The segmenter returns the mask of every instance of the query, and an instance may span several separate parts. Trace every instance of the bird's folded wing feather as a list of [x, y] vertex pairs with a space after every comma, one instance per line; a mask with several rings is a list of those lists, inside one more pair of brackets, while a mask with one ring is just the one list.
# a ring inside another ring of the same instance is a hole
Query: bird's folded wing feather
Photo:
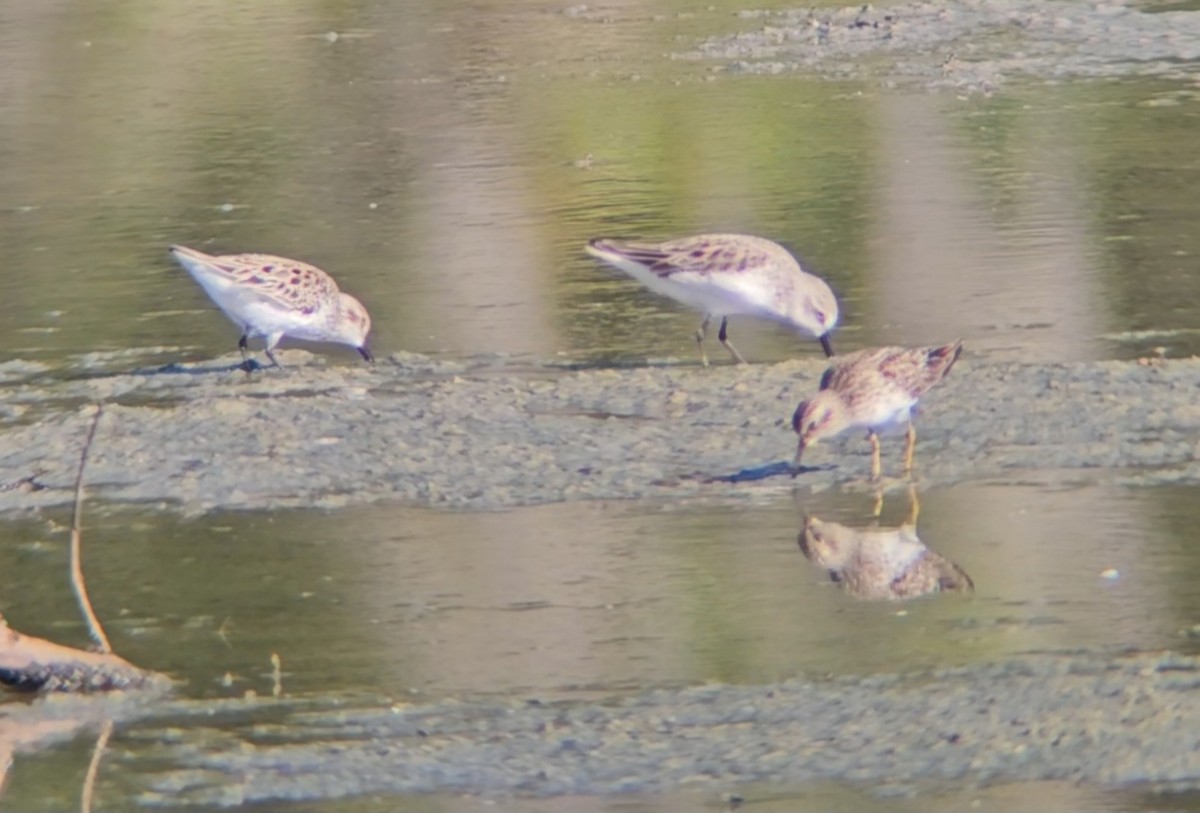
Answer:
[[299, 261], [263, 254], [244, 254], [213, 258], [212, 269], [238, 283], [241, 294], [256, 296], [269, 303], [307, 313], [315, 312], [322, 304], [337, 297], [338, 289], [332, 278], [316, 267]]

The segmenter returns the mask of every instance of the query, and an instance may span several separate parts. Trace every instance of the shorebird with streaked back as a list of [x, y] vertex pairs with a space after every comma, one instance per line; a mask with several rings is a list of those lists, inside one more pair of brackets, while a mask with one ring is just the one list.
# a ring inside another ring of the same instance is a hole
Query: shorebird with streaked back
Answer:
[[805, 450], [820, 439], [834, 436], [849, 427], [866, 427], [872, 448], [872, 479], [878, 479], [881, 472], [880, 446], [877, 431], [889, 425], [907, 421], [905, 472], [911, 472], [916, 439], [911, 412], [921, 396], [945, 377], [961, 353], [962, 343], [958, 341], [944, 346], [916, 348], [885, 347], [866, 349], [839, 358], [824, 372], [817, 395], [797, 405], [791, 424], [800, 437], [794, 467], [798, 471]]
[[266, 355], [276, 367], [281, 367], [272, 350], [284, 336], [319, 342], [333, 342], [353, 346], [366, 361], [374, 360], [365, 342], [371, 326], [369, 314], [357, 299], [340, 291], [335, 281], [324, 271], [307, 263], [270, 255], [252, 253], [214, 256], [176, 244], [170, 248], [173, 257], [190, 273], [214, 302], [243, 331], [238, 344], [248, 370], [251, 364], [248, 355], [248, 338], [264, 337]]
[[727, 317], [735, 315], [757, 316], [777, 321], [818, 338], [827, 356], [834, 355], [829, 334], [838, 321], [838, 301], [824, 280], [806, 271], [785, 248], [765, 238], [736, 234], [703, 234], [659, 243], [593, 239], [585, 247], [588, 253], [622, 270], [652, 290], [690, 306], [706, 314], [695, 336], [704, 366], [709, 366], [703, 343], [712, 318], [721, 317], [718, 338], [738, 363], [746, 361], [728, 340]]

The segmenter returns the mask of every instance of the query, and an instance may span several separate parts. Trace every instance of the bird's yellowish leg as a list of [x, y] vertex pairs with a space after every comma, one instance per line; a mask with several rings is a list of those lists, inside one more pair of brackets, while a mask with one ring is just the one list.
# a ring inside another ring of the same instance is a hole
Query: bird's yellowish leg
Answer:
[[916, 526], [920, 511], [919, 499], [915, 484], [910, 482], [908, 486], [908, 492], [910, 504], [910, 510], [907, 525]]
[[723, 317], [720, 326], [718, 337], [723, 346], [728, 350], [737, 363], [745, 364], [747, 363], [743, 356], [740, 354], [728, 339], [727, 332], [727, 318]]
[[905, 474], [910, 474], [913, 467], [913, 461], [915, 449], [916, 433], [913, 424], [909, 422], [906, 434], [906, 445], [904, 470]]
[[706, 368], [710, 365], [706, 354], [703, 345], [711, 319], [711, 315], [706, 314], [701, 324], [695, 333], [695, 337], [701, 357], [702, 365]]
[[868, 439], [871, 443], [872, 449], [871, 479], [874, 481], [879, 479], [881, 474], [881, 457], [880, 442], [878, 436], [873, 430], [868, 430]]

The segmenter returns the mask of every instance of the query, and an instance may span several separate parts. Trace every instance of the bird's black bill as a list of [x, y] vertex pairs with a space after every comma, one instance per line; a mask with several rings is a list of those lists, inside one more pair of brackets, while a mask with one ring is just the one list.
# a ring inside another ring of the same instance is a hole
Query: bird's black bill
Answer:
[[827, 357], [834, 357], [834, 352], [828, 334], [823, 334], [818, 338]]
[[370, 350], [365, 345], [360, 347], [356, 348], [359, 353], [366, 362], [370, 363], [374, 363], [374, 357]]

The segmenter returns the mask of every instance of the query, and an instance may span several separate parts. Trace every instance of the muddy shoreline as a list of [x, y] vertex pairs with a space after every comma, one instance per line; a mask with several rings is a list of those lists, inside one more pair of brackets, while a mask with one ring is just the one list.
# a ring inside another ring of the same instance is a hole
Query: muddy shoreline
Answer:
[[1156, 76], [1171, 79], [1194, 78], [1200, 53], [1200, 12], [1178, 8], [1178, 4], [1133, 3], [1110, 0], [1047, 4], [1036, 0], [957, 0], [935, 3], [918, 1], [870, 5], [854, 4], [837, 9], [745, 10], [738, 15], [745, 30], [711, 37], [675, 57], [686, 60], [718, 60], [727, 73], [769, 75], [805, 72], [839, 80], [866, 80], [888, 87], [965, 93], [990, 93], [1013, 81], [1055, 82], [1070, 79], [1107, 79], [1132, 76]]
[[[192, 516], [218, 510], [265, 510], [293, 507], [335, 508], [378, 501], [457, 509], [492, 510], [566, 500], [648, 499], [722, 501], [769, 499], [797, 488], [866, 487], [869, 448], [857, 431], [812, 448], [801, 476], [763, 476], [792, 458], [796, 443], [788, 421], [797, 401], [815, 389], [825, 361], [811, 358], [770, 365], [573, 370], [550, 366], [511, 369], [493, 363], [444, 362], [413, 355], [395, 356], [374, 366], [334, 366], [292, 350], [289, 369], [247, 375], [223, 361], [54, 382], [32, 377], [7, 383], [5, 404], [22, 415], [0, 425], [0, 512], [24, 511], [68, 504], [90, 403], [107, 404], [88, 468], [91, 499], [157, 505]], [[991, 362], [966, 353], [947, 380], [924, 398], [918, 421], [918, 482], [928, 486], [983, 480], [1151, 485], [1200, 482], [1200, 360], [1167, 361], [1158, 366], [1116, 361], [1049, 365]], [[902, 438], [884, 436], [884, 475], [898, 475]]]
[[[585, 703], [534, 698], [433, 703], [308, 699], [165, 702], [122, 733], [123, 762], [138, 776], [132, 796], [140, 806], [228, 806], [285, 799], [318, 801], [372, 794], [391, 796], [438, 794], [499, 799], [668, 793], [680, 789], [703, 793], [711, 804], [736, 795], [754, 801], [754, 783], [783, 787], [830, 781], [863, 787], [879, 797], [914, 795], [923, 781], [978, 788], [1016, 782], [1057, 781], [1185, 792], [1200, 787], [1200, 750], [1196, 746], [1200, 707], [1200, 660], [1166, 652], [1131, 655], [1035, 656], [918, 674], [793, 680], [767, 686], [711, 686], [656, 690], [609, 702]], [[72, 699], [58, 705], [57, 717], [97, 716], [97, 709]], [[7, 707], [0, 724], [36, 715], [37, 708]], [[127, 701], [115, 700], [111, 712], [138, 717]]]

